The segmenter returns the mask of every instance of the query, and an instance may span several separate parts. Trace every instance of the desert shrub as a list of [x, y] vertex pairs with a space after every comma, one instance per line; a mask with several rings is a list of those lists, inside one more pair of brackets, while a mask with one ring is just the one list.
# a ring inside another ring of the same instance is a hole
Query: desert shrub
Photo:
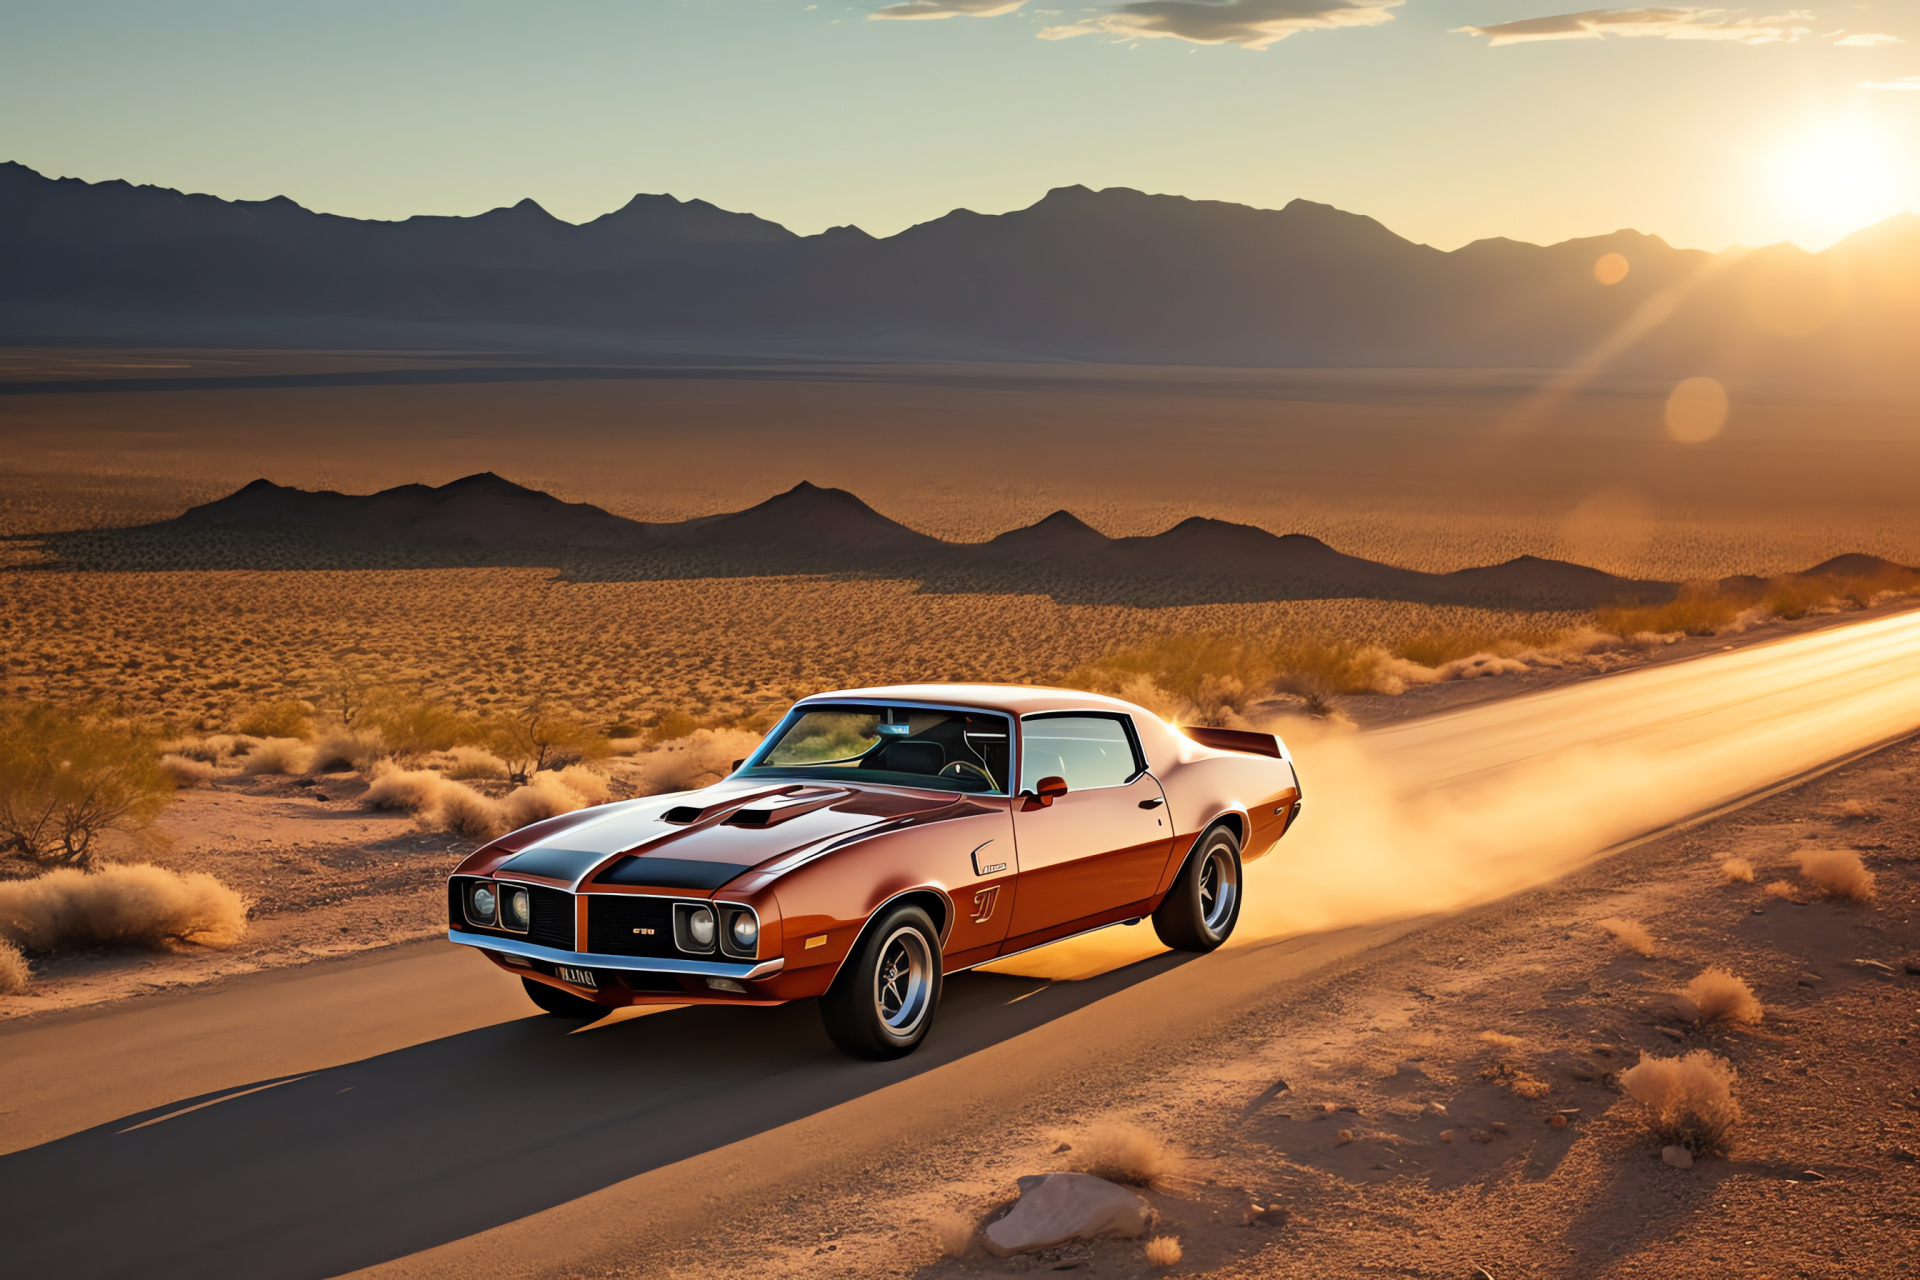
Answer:
[[1720, 870], [1727, 883], [1752, 883], [1754, 879], [1754, 869], [1749, 859], [1734, 857], [1721, 862]]
[[931, 1221], [931, 1226], [935, 1241], [944, 1257], [959, 1258], [965, 1255], [971, 1243], [975, 1228], [972, 1220], [954, 1210], [942, 1210], [935, 1213]]
[[24, 957], [16, 945], [9, 940], [0, 939], [0, 996], [18, 994], [26, 990], [31, 980], [30, 969]]
[[88, 866], [96, 838], [109, 831], [138, 832], [150, 827], [176, 790], [173, 778], [160, 768], [154, 742], [135, 730], [41, 706], [0, 709], [0, 845], [32, 860]]
[[740, 729], [700, 729], [682, 739], [664, 744], [635, 758], [636, 785], [640, 794], [657, 794], [708, 785], [731, 772], [732, 761], [748, 757], [759, 744], [760, 736]]
[[305, 742], [296, 738], [266, 738], [244, 758], [241, 768], [242, 774], [250, 776], [296, 774], [306, 773], [311, 769], [314, 752]]
[[328, 730], [320, 734], [313, 744], [309, 767], [314, 772], [330, 772], [347, 769], [365, 772], [390, 754], [384, 739], [378, 731], [369, 729], [358, 730], [341, 727]]
[[1430, 668], [1438, 668], [1450, 663], [1488, 654], [1510, 657], [1530, 649], [1546, 650], [1559, 647], [1573, 640], [1587, 644], [1586, 635], [1576, 636], [1557, 630], [1520, 628], [1505, 633], [1481, 629], [1430, 629], [1393, 645], [1391, 651], [1393, 656]]
[[1645, 1109], [1648, 1127], [1664, 1143], [1682, 1146], [1697, 1156], [1725, 1151], [1730, 1132], [1742, 1115], [1732, 1092], [1735, 1075], [1730, 1064], [1705, 1050], [1696, 1050], [1679, 1058], [1643, 1057], [1638, 1064], [1621, 1073], [1620, 1083], [1629, 1095]]
[[255, 704], [242, 714], [235, 726], [240, 733], [264, 739], [284, 738], [306, 740], [313, 732], [312, 705], [292, 700], [280, 700]]
[[500, 803], [456, 782], [448, 781], [441, 787], [432, 810], [432, 818], [436, 825], [452, 834], [477, 842], [483, 842], [493, 839], [507, 829], [507, 821]]
[[1821, 896], [1831, 899], [1856, 902], [1870, 902], [1876, 895], [1876, 876], [1867, 869], [1858, 853], [1846, 850], [1803, 851], [1797, 855], [1802, 877]]
[[483, 735], [481, 728], [436, 699], [383, 696], [370, 702], [353, 727], [357, 730], [371, 730], [377, 733], [392, 753], [403, 758], [415, 758], [476, 741]]
[[1597, 925], [1608, 932], [1621, 945], [1641, 955], [1650, 957], [1656, 954], [1654, 939], [1639, 922], [1617, 917], [1609, 917], [1596, 921]]
[[1710, 967], [1689, 982], [1682, 993], [1696, 1006], [1702, 1022], [1729, 1021], [1743, 1023], [1758, 1023], [1763, 1017], [1762, 1005], [1746, 982], [1722, 968]]
[[1168, 1267], [1179, 1263], [1183, 1256], [1182, 1246], [1176, 1237], [1168, 1236], [1156, 1236], [1146, 1242], [1144, 1248], [1145, 1258], [1149, 1265], [1155, 1267]]
[[508, 829], [515, 829], [585, 807], [586, 801], [555, 772], [543, 771], [534, 774], [528, 782], [505, 797], [500, 803]]
[[569, 712], [537, 702], [518, 714], [492, 722], [487, 729], [487, 745], [507, 764], [509, 777], [518, 782], [530, 782], [534, 774], [605, 754], [607, 742], [584, 721]]
[[1095, 1125], [1071, 1137], [1067, 1158], [1072, 1169], [1114, 1182], [1136, 1185], [1149, 1185], [1169, 1171], [1172, 1163], [1166, 1146], [1160, 1139], [1135, 1125], [1117, 1122], [1106, 1122]]
[[1770, 582], [1760, 601], [1760, 606], [1768, 615], [1789, 620], [1799, 619], [1818, 609], [1832, 605], [1833, 593], [1830, 586], [1818, 580], [1781, 578]]
[[1625, 638], [1640, 633], [1667, 634], [1677, 632], [1698, 636], [1713, 635], [1731, 625], [1745, 606], [1737, 598], [1719, 592], [1716, 583], [1690, 584], [1668, 603], [1651, 606], [1630, 605], [1603, 607], [1595, 611], [1595, 621], [1599, 627]]
[[376, 771], [361, 801], [364, 806], [377, 810], [422, 813], [433, 809], [447, 780], [430, 770], [406, 770], [390, 767]]
[[[390, 766], [377, 770], [360, 803], [377, 810], [413, 813], [425, 824], [476, 841], [488, 841], [513, 826], [525, 824], [510, 821], [504, 804], [431, 770], [405, 770]], [[574, 793], [561, 788], [570, 797]]]
[[91, 873], [64, 867], [33, 879], [0, 883], [0, 936], [30, 951], [43, 953], [88, 946], [153, 947], [176, 941], [215, 947], [230, 947], [246, 933], [248, 904], [239, 894], [205, 873], [178, 873], [148, 864], [110, 865]]
[[213, 763], [173, 753], [168, 753], [160, 756], [156, 763], [159, 770], [168, 777], [176, 788], [183, 789], [205, 785], [216, 776], [217, 771]]
[[446, 777], [457, 779], [505, 779], [508, 775], [507, 765], [497, 756], [484, 748], [475, 746], [457, 746], [447, 751], [443, 771]]
[[703, 726], [696, 718], [685, 712], [677, 709], [664, 712], [648, 730], [645, 736], [651, 744], [656, 745], [685, 738]]

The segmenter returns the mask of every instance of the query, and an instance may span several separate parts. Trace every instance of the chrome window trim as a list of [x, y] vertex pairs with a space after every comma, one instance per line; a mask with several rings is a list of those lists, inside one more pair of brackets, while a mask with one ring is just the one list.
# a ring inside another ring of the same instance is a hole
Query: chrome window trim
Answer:
[[[1137, 729], [1130, 714], [1122, 712], [1075, 710], [1060, 710], [1029, 713], [1018, 717], [1021, 733], [1021, 758], [1024, 763], [1025, 725], [1032, 720], [1063, 719], [1069, 718], [1114, 720], [1119, 722], [1131, 751], [1137, 769], [1122, 782], [1098, 787], [1072, 788], [1070, 793], [1077, 794], [1132, 786], [1150, 771]], [[1027, 797], [1031, 792], [1022, 790], [1016, 796]]]
[[657, 973], [704, 977], [709, 976], [748, 981], [771, 976], [784, 968], [784, 956], [754, 963], [729, 963], [714, 961], [659, 959], [564, 951], [508, 937], [483, 935], [450, 928], [447, 939], [453, 943], [558, 965], [626, 972]]

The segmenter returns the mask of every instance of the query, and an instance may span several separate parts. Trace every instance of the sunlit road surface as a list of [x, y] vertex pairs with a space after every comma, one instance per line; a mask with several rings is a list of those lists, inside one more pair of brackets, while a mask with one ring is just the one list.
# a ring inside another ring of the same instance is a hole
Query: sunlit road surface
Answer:
[[1028, 974], [969, 974], [950, 981], [934, 1033], [919, 1053], [893, 1064], [852, 1063], [830, 1048], [812, 1007], [684, 1009], [580, 1031], [530, 1012], [509, 978], [448, 947], [424, 947], [233, 982], [215, 990], [0, 1029], [0, 1151], [0, 1273], [49, 1276], [322, 1277], [377, 1264], [389, 1277], [531, 1275], [634, 1254], [636, 1235], [710, 1221], [717, 1192], [768, 1201], [956, 1131], [988, 1132], [1036, 1080], [1138, 1080], [1169, 1045], [1333, 961], [1374, 948], [1412, 920], [1545, 881], [1619, 843], [1722, 806], [1920, 728], [1920, 613], [1894, 615], [1689, 661], [1581, 682], [1377, 731], [1301, 736], [1295, 744], [1310, 808], [1276, 854], [1249, 866], [1245, 913], [1231, 946], [1199, 960], [1160, 952], [1147, 925], [1112, 929], [1008, 963]]

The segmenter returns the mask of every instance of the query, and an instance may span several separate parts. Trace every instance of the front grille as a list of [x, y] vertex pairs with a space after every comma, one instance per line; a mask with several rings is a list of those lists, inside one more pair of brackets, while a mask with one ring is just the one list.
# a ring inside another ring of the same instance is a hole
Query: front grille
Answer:
[[547, 887], [528, 885], [531, 898], [531, 925], [525, 937], [531, 942], [568, 951], [575, 951], [575, 896], [567, 892]]
[[[673, 941], [672, 903], [665, 899], [645, 896], [596, 894], [588, 897], [588, 951], [599, 954], [670, 958], [680, 955]], [[639, 930], [653, 930], [650, 934]]]

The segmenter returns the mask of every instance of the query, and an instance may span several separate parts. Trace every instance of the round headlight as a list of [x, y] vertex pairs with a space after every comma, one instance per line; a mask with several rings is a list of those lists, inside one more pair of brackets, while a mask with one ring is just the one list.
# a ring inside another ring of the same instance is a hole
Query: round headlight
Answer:
[[731, 930], [734, 941], [743, 948], [752, 948], [756, 942], [759, 926], [753, 915], [742, 911], [733, 921]]
[[716, 921], [711, 911], [701, 908], [691, 913], [687, 924], [689, 935], [695, 944], [702, 947], [708, 947], [713, 944], [716, 934]]
[[518, 929], [527, 929], [530, 923], [530, 893], [524, 888], [514, 888], [504, 891], [503, 903], [506, 921], [510, 927]]
[[483, 885], [474, 887], [471, 897], [472, 914], [480, 921], [491, 922], [495, 919], [497, 905], [496, 894], [489, 888]]

